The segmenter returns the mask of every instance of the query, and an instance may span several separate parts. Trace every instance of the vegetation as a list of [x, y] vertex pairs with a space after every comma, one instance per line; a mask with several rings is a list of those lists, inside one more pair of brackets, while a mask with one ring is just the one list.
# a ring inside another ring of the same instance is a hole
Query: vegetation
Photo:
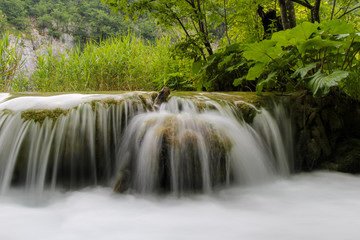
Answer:
[[11, 90], [19, 91], [24, 90], [23, 86], [23, 82], [25, 79], [18, 78], [15, 74], [16, 71], [20, 70], [23, 63], [22, 58], [22, 53], [17, 51], [19, 43], [19, 37], [14, 39], [12, 43], [8, 33], [6, 33], [1, 36], [0, 41], [0, 89], [6, 91], [13, 91]]
[[[360, 99], [359, 68], [360, 38], [359, 34], [360, 20], [360, 0], [187, 0], [100, 0], [68, 0], [26, 0], [0, 0], [0, 29], [26, 29], [30, 24], [35, 22], [37, 27], [55, 37], [59, 37], [63, 33], [72, 33], [81, 45], [73, 50], [65, 53], [56, 53], [49, 48], [48, 52], [39, 56], [38, 69], [33, 75], [31, 80], [14, 81], [21, 78], [11, 75], [14, 71], [2, 75], [2, 89], [7, 90], [62, 91], [126, 90], [148, 90], [158, 89], [167, 84], [172, 90], [255, 91], [260, 94], [264, 91], [289, 91], [301, 89], [310, 89], [315, 97], [326, 96], [334, 86], [352, 98]], [[11, 45], [6, 45], [8, 59], [17, 59], [11, 56], [19, 56], [19, 50], [15, 55]], [[161, 36], [156, 33], [160, 29], [165, 30]], [[14, 66], [18, 69], [21, 64], [19, 60]], [[11, 69], [9, 63], [1, 66]], [[159, 27], [151, 26], [154, 21]]]
[[52, 52], [50, 47], [46, 54], [39, 56], [38, 65], [38, 70], [34, 73], [33, 78], [34, 84], [33, 89], [39, 91], [88, 91], [101, 90], [105, 91], [110, 90], [147, 90], [160, 89], [163, 85], [167, 85], [173, 89], [192, 89], [191, 62], [189, 59], [180, 59], [172, 56], [169, 50], [170, 40], [167, 38], [158, 39], [154, 45], [140, 38], [136, 38], [134, 34], [129, 34], [123, 37], [111, 38], [97, 43], [93, 41], [88, 43], [82, 51], [80, 48], [58, 55]]
[[136, 24], [130, 21], [125, 22], [122, 14], [116, 14], [110, 11], [109, 7], [102, 4], [100, 0], [0, 0], [0, 8], [2, 11], [0, 22], [2, 28], [4, 20], [8, 30], [13, 31], [13, 27], [18, 30], [24, 31], [28, 31], [31, 22], [42, 31], [46, 32], [53, 37], [58, 38], [65, 32], [74, 36], [76, 42], [84, 44], [89, 40], [94, 40], [98, 41], [109, 37], [126, 34], [130, 30], [139, 36], [151, 41], [155, 41], [158, 28], [154, 27], [151, 20], [142, 16]]

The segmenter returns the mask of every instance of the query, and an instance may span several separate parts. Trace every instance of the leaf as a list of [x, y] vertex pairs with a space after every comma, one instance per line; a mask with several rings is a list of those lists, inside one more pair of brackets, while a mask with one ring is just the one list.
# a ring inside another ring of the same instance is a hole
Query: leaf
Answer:
[[195, 75], [196, 74], [200, 73], [201, 70], [203, 65], [203, 61], [196, 61], [198, 62], [194, 62], [192, 65], [192, 71]]
[[233, 53], [229, 55], [225, 57], [224, 57], [220, 63], [220, 65], [224, 65], [229, 63], [232, 59], [235, 54], [236, 53]]
[[304, 41], [309, 39], [313, 33], [317, 32], [317, 29], [319, 24], [317, 23], [304, 22], [301, 24], [296, 26], [296, 27], [289, 30], [289, 35], [298, 42]]
[[253, 67], [250, 68], [246, 77], [246, 80], [254, 80], [259, 77], [260, 77], [263, 72], [265, 65], [264, 63], [258, 62], [260, 63], [256, 63]]
[[321, 30], [322, 30], [326, 33], [328, 33], [332, 35], [344, 34], [348, 34], [356, 32], [353, 25], [340, 20], [333, 20], [324, 23], [320, 25]]
[[245, 78], [238, 78], [234, 80], [233, 85], [236, 87], [242, 84], [242, 83], [244, 79]]
[[244, 61], [242, 61], [225, 69], [226, 72], [231, 72], [235, 70], [244, 65], [245, 65], [246, 62]]
[[250, 61], [251, 60], [259, 62], [268, 63], [272, 61], [276, 58], [280, 57], [283, 52], [282, 48], [278, 46], [276, 46], [276, 41], [264, 40], [262, 41], [257, 43], [249, 44], [243, 54], [243, 55], [246, 59]]
[[288, 47], [289, 46], [294, 45], [294, 42], [290, 41], [290, 39], [292, 39], [291, 35], [289, 34], [290, 32], [290, 30], [285, 30], [287, 31], [281, 31], [273, 33], [271, 40], [274, 41], [276, 41], [278, 46], [284, 47]]
[[256, 90], [257, 94], [261, 95], [261, 93], [264, 87], [269, 88], [271, 88], [274, 84], [273, 78], [276, 76], [277, 72], [271, 72], [266, 79], [259, 82], [258, 83], [256, 86]]
[[240, 50], [240, 44], [236, 43], [231, 45], [226, 46], [226, 48], [225, 52], [232, 52]]
[[336, 86], [338, 85], [341, 80], [346, 78], [349, 74], [347, 71], [335, 71], [331, 74], [329, 75], [323, 74], [319, 69], [319, 71], [309, 78], [309, 80], [307, 84], [309, 88], [313, 93], [314, 98], [315, 97], [319, 97], [327, 95], [329, 92], [331, 87]]
[[297, 69], [292, 75], [292, 77], [297, 77], [299, 75], [301, 76], [301, 80], [302, 79], [306, 76], [309, 71], [313, 69], [317, 66], [318, 62], [313, 62], [315, 63], [308, 64], [305, 66]]

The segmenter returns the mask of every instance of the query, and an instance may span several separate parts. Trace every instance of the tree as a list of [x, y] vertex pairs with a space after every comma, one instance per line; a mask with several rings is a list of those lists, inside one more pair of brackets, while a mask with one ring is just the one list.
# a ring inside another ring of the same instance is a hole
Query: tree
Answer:
[[126, 13], [127, 16], [135, 18], [139, 15], [146, 13], [148, 13], [157, 20], [158, 23], [166, 27], [173, 27], [175, 26], [182, 30], [185, 37], [179, 46], [183, 49], [195, 49], [195, 52], [191, 53], [191, 56], [195, 58], [199, 55], [204, 59], [208, 56], [212, 55], [213, 53], [211, 34], [209, 32], [209, 25], [208, 18], [211, 11], [216, 12], [217, 5], [215, 1], [207, 0], [141, 0], [137, 1], [115, 0], [102, 0], [105, 4], [110, 5], [114, 11], [120, 11]]
[[293, 0], [279, 0], [279, 4], [281, 15], [282, 25], [284, 30], [292, 28], [296, 26], [296, 22], [294, 5], [292, 1]]
[[[311, 11], [311, 23], [318, 22], [320, 23], [320, 8], [321, 0], [315, 0], [313, 5], [312, 6], [308, 0], [291, 0], [291, 2], [295, 2], [307, 8]], [[280, 0], [279, 1], [280, 3]]]

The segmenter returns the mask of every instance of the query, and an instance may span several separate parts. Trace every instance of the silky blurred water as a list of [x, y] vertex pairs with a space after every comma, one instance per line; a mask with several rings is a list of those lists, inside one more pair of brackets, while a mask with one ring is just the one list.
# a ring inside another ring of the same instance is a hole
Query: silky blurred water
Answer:
[[20, 191], [13, 190], [0, 198], [0, 240], [21, 240], [25, 239], [48, 240], [85, 240], [152, 239], [161, 240], [176, 239], [180, 240], [189, 239], [226, 239], [265, 240], [343, 239], [359, 239], [360, 235], [360, 177], [339, 173], [315, 172], [306, 174], [294, 175], [287, 179], [281, 179], [258, 186], [230, 188], [208, 195], [192, 195], [188, 197], [177, 198], [169, 196], [146, 197], [138, 195], [119, 195], [111, 193], [111, 188], [92, 188], [76, 191], [63, 193], [59, 191], [43, 195], [43, 201], [34, 202]]

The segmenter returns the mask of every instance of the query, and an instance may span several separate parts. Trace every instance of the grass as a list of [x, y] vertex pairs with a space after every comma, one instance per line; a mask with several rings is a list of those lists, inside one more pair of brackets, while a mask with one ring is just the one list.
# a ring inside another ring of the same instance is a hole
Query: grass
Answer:
[[103, 91], [136, 90], [158, 90], [164, 85], [172, 85], [174, 89], [180, 89], [191, 88], [193, 80], [191, 69], [191, 60], [173, 57], [170, 50], [171, 46], [171, 41], [167, 38], [163, 38], [158, 40], [153, 44], [136, 37], [133, 33], [128, 35], [109, 39], [98, 43], [93, 41], [89, 42], [82, 50], [78, 47], [70, 51], [63, 53], [54, 53], [49, 46], [47, 53], [38, 56], [38, 70], [34, 71], [33, 78], [33, 91], [52, 92], [77, 91]]

